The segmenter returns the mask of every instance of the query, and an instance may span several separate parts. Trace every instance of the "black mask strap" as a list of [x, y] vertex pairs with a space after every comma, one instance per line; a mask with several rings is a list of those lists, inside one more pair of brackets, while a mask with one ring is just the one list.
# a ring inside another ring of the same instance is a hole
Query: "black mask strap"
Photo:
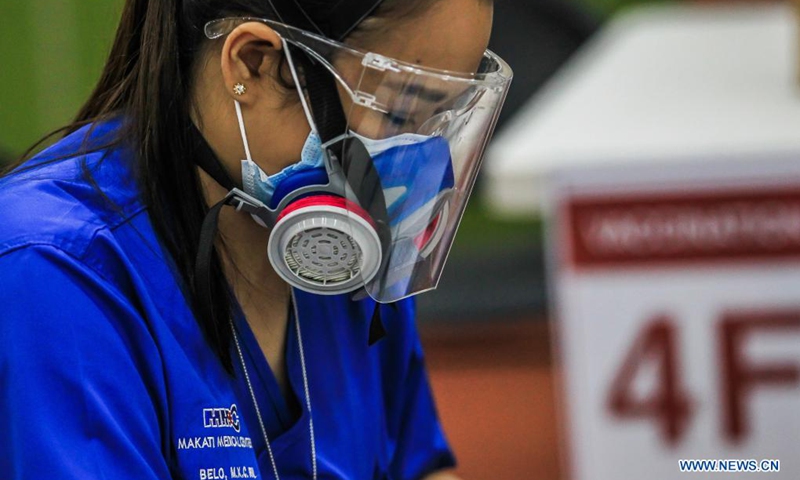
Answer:
[[194, 139], [195, 145], [194, 151], [196, 155], [195, 159], [195, 163], [222, 187], [229, 191], [236, 187], [233, 180], [221, 163], [201, 133], [193, 123], [190, 128], [192, 129], [191, 135]]
[[368, 344], [370, 347], [386, 336], [386, 330], [381, 318], [380, 308], [380, 304], [376, 302], [370, 326]]
[[[209, 210], [204, 219], [201, 229], [197, 255], [195, 263], [194, 276], [197, 306], [203, 318], [214, 318], [214, 312], [212, 304], [213, 296], [211, 286], [211, 263], [219, 217], [221, 210], [227, 203], [227, 198], [216, 204]], [[218, 321], [222, 319], [215, 319]]]
[[[194, 267], [194, 282], [196, 298], [196, 305], [202, 318], [218, 321], [223, 319], [216, 319], [212, 303], [213, 295], [211, 284], [212, 263], [214, 244], [220, 212], [225, 205], [230, 203], [227, 197], [209, 209], [204, 218], [201, 228], [197, 254]], [[234, 182], [198, 129], [192, 124], [190, 128], [192, 129], [191, 135], [195, 144], [193, 151], [195, 164], [225, 189], [230, 191], [236, 187]]]

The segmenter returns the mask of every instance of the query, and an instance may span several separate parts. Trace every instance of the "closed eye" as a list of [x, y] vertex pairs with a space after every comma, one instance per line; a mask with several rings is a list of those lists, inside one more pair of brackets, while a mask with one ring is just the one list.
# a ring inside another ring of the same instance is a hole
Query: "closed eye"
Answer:
[[396, 127], [402, 127], [407, 125], [412, 121], [406, 116], [390, 112], [385, 114], [387, 121], [392, 125]]

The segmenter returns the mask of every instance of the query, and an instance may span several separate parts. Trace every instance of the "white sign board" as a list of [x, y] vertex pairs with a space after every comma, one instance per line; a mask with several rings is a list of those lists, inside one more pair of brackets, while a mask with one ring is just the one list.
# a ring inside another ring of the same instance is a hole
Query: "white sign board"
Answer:
[[659, 167], [648, 166], [576, 171], [557, 175], [549, 198], [548, 251], [560, 360], [569, 478], [576, 480], [656, 480], [682, 478], [709, 478], [709, 474], [681, 474], [681, 460], [707, 460], [715, 463], [683, 464], [684, 468], [753, 473], [715, 474], [713, 478], [800, 479], [800, 164], [796, 158], [751, 161], [707, 162]]

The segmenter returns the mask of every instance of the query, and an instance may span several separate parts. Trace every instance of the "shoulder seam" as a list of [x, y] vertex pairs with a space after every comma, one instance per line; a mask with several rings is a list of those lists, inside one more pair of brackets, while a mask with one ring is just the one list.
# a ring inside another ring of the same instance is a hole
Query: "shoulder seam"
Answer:
[[134, 204], [138, 203], [136, 208], [129, 212], [125, 212], [125, 215], [119, 219], [119, 221], [112, 223], [110, 223], [106, 226], [112, 231], [131, 221], [135, 217], [139, 215], [143, 212], [147, 210], [146, 206], [137, 201], [138, 202], [131, 202]]
[[81, 266], [86, 268], [96, 275], [105, 282], [109, 283], [109, 280], [92, 266], [85, 262], [83, 257], [88, 249], [88, 245], [90, 245], [98, 233], [107, 227], [100, 227], [94, 231], [89, 242], [80, 256], [78, 256], [71, 252], [59, 246], [49, 242], [40, 241], [38, 242], [27, 242], [2, 251], [0, 251], [0, 259], [9, 255], [9, 254], [29, 248], [31, 249], [42, 248], [42, 247], [51, 249], [61, 253], [79, 263]]
[[139, 215], [147, 210], [146, 206], [141, 205], [114, 224], [100, 224], [88, 235], [84, 244], [79, 247], [79, 252], [71, 251], [63, 246], [54, 241], [50, 241], [38, 238], [34, 235], [19, 238], [9, 243], [0, 246], [0, 257], [2, 257], [27, 247], [51, 247], [66, 254], [82, 263], [85, 256], [99, 233], [105, 230], [112, 232], [116, 230], [132, 220]]
[[99, 231], [108, 228], [105, 226], [98, 226], [92, 233], [85, 245], [81, 246], [81, 253], [77, 255], [55, 242], [38, 239], [22, 238], [14, 242], [4, 245], [0, 250], [0, 258], [29, 247], [49, 247], [59, 251], [77, 260], [82, 258]]

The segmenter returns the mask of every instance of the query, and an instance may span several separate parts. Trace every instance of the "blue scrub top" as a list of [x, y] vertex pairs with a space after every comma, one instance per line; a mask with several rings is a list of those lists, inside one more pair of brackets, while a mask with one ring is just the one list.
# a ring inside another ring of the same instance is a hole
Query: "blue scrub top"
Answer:
[[[183, 295], [178, 274], [158, 242], [136, 184], [134, 155], [122, 147], [58, 161], [0, 180], [0, 408], [5, 418], [0, 433], [0, 477], [5, 478], [212, 479], [273, 478], [272, 469], [247, 385], [234, 347], [235, 376], [228, 375], [206, 341]], [[372, 300], [353, 301], [347, 296], [321, 296], [295, 291], [308, 376], [320, 479], [417, 479], [454, 463], [436, 414], [415, 326], [413, 301], [380, 307], [388, 336], [369, 348], [369, 325], [375, 305]], [[294, 323], [289, 324], [286, 357], [291, 396], [285, 400], [248, 324], [240, 315], [235, 320], [250, 376], [282, 479], [311, 479], [309, 422]], [[110, 122], [71, 134], [32, 161], [39, 162], [80, 151], [81, 146], [103, 144], [114, 135], [120, 123]], [[101, 193], [84, 176], [89, 170]]]

